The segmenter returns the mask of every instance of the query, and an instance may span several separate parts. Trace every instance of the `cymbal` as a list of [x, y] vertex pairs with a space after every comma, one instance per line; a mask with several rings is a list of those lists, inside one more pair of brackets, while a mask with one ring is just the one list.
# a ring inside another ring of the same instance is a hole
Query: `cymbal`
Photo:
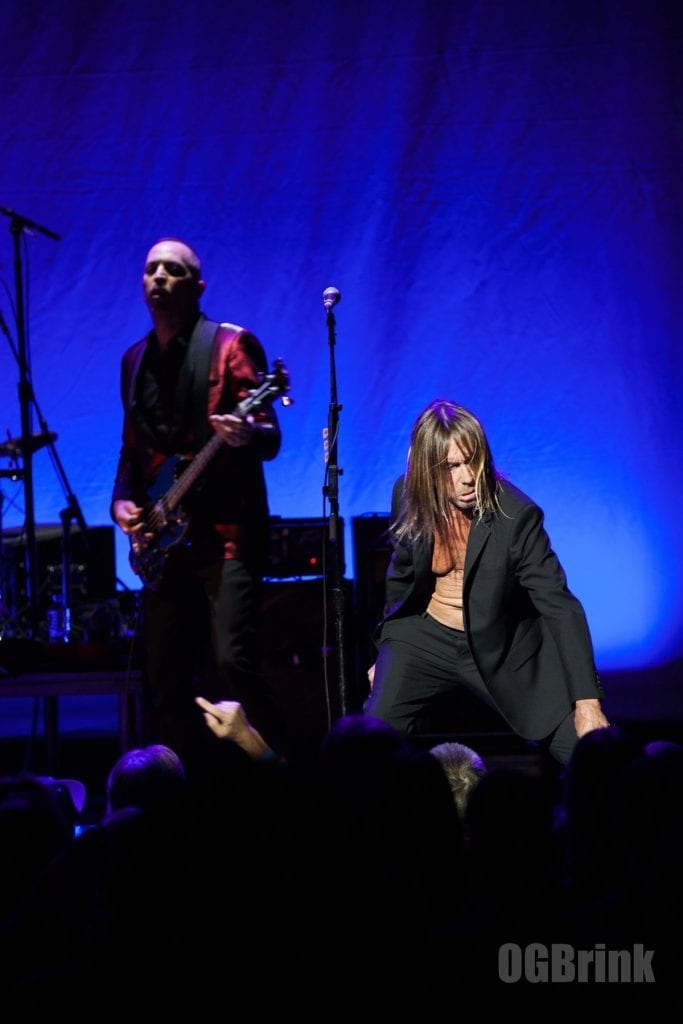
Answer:
[[[0, 443], [0, 456], [17, 458], [22, 456], [24, 449], [23, 437], [9, 439], [5, 442]], [[53, 432], [44, 432], [42, 433], [34, 433], [29, 440], [29, 448], [32, 453], [44, 446], [52, 443], [57, 440], [57, 434]]]

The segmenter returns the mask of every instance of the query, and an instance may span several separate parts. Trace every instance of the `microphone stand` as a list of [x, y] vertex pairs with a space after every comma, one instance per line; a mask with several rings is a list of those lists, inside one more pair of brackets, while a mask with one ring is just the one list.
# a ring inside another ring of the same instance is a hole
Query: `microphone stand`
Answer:
[[342, 407], [338, 404], [334, 350], [336, 342], [335, 328], [336, 323], [332, 308], [342, 297], [336, 288], [327, 288], [323, 294], [323, 301], [327, 314], [326, 320], [328, 331], [330, 358], [330, 403], [328, 415], [328, 440], [329, 444], [327, 456], [326, 484], [323, 488], [323, 494], [328, 499], [330, 508], [328, 534], [333, 563], [332, 570], [333, 584], [332, 588], [337, 656], [337, 670], [340, 717], [348, 714], [348, 694], [345, 664], [344, 597], [342, 586], [342, 566], [338, 490], [338, 478], [343, 472], [337, 464], [338, 451], [339, 413]]
[[25, 320], [23, 281], [20, 248], [20, 236], [25, 230], [29, 233], [37, 231], [54, 240], [60, 240], [59, 235], [10, 209], [0, 206], [0, 212], [10, 218], [10, 230], [13, 236], [16, 316], [18, 343], [17, 359], [19, 364], [19, 383], [18, 387], [21, 416], [21, 447], [23, 459], [26, 547], [26, 583], [27, 587], [31, 638], [35, 639], [38, 629], [39, 610], [38, 601], [39, 586], [36, 543], [32, 459], [33, 441], [31, 427], [31, 404], [34, 400], [29, 374]]

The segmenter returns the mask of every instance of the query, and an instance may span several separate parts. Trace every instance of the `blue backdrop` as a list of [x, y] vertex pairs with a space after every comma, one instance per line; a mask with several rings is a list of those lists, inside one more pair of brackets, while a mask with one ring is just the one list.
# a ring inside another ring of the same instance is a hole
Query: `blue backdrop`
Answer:
[[[602, 672], [676, 664], [682, 654], [681, 414], [681, 50], [683, 5], [673, 0], [260, 0], [241, 2], [0, 0], [3, 30], [0, 45], [0, 202], [61, 235], [58, 242], [35, 232], [21, 236], [31, 371], [37, 400], [89, 525], [105, 524], [120, 438], [119, 363], [122, 350], [149, 327], [139, 285], [145, 250], [161, 235], [181, 235], [199, 249], [208, 283], [205, 312], [249, 326], [290, 369], [295, 405], [282, 411], [284, 450], [267, 471], [273, 515], [323, 515], [323, 439], [330, 403], [330, 350], [321, 293], [330, 285], [340, 288], [335, 356], [340, 418], [340, 511], [348, 525], [359, 514], [388, 511], [391, 484], [403, 467], [411, 422], [426, 402], [437, 395], [452, 397], [481, 416], [500, 468], [544, 507], [551, 537], [589, 617]], [[37, 524], [58, 522], [65, 495], [47, 449], [33, 459]], [[18, 369], [9, 343], [0, 339], [0, 432], [19, 435]], [[16, 343], [13, 246], [8, 217], [0, 219], [0, 306]], [[2, 478], [3, 526], [18, 526], [25, 516], [22, 485]], [[125, 538], [118, 539], [118, 574], [131, 585]], [[354, 573], [351, 539], [347, 532], [347, 575]], [[652, 708], [660, 698], [652, 693], [635, 698]]]

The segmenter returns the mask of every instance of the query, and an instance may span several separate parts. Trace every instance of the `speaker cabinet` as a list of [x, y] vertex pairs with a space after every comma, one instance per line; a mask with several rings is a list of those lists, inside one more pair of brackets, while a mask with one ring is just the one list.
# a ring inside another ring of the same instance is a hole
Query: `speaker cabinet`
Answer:
[[340, 517], [338, 535], [334, 541], [330, 537], [329, 522], [321, 518], [301, 518], [287, 519], [276, 516], [269, 518], [269, 549], [265, 577], [275, 579], [284, 579], [298, 577], [316, 577], [331, 573], [338, 557], [341, 577], [345, 574], [344, 549], [344, 520]]
[[[295, 744], [315, 750], [333, 722], [340, 716], [342, 705], [342, 686], [339, 678], [343, 675], [347, 711], [354, 710], [356, 682], [353, 662], [354, 634], [352, 614], [352, 586], [350, 581], [342, 580], [341, 619], [337, 621], [330, 585], [322, 578], [289, 581], [266, 582], [263, 586], [262, 609], [262, 661], [265, 674], [282, 706], [289, 734]], [[338, 654], [340, 636], [343, 641], [341, 663]]]
[[392, 550], [388, 537], [390, 515], [381, 513], [369, 513], [352, 518], [355, 577], [355, 598], [358, 668], [359, 678], [364, 679], [368, 667], [374, 662], [376, 651], [373, 640], [373, 633], [381, 618], [385, 601], [385, 578]]

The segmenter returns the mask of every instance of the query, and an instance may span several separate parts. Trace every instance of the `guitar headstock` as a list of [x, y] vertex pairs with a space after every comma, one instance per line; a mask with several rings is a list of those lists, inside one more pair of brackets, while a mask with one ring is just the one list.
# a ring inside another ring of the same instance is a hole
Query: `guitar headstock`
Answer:
[[284, 407], [294, 404], [294, 399], [289, 395], [290, 387], [290, 377], [289, 372], [282, 358], [279, 357], [274, 360], [272, 373], [266, 376], [266, 380], [270, 379], [272, 387], [276, 389], [274, 393], [274, 397], [281, 396]]
[[282, 404], [286, 406], [292, 405], [294, 401], [289, 394], [290, 388], [290, 378], [289, 373], [282, 358], [276, 358], [273, 362], [273, 368], [270, 373], [261, 375], [261, 382], [257, 388], [250, 391], [245, 399], [239, 403], [238, 409], [239, 415], [244, 415], [272, 402], [278, 397], [282, 397]]

